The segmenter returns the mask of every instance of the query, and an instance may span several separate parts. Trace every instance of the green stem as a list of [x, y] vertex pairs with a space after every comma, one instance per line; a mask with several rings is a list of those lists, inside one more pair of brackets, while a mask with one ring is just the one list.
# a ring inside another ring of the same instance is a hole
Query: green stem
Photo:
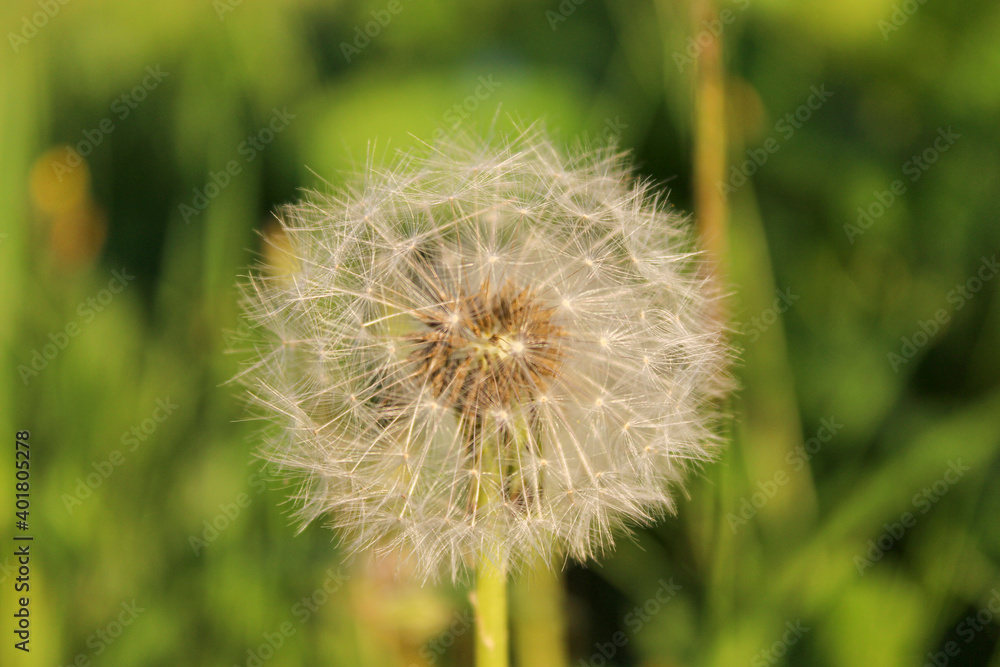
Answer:
[[[501, 549], [497, 545], [494, 549], [486, 547], [479, 555], [476, 572], [476, 583], [474, 603], [477, 621], [475, 659], [476, 667], [508, 667], [508, 620], [507, 577], [505, 561], [500, 556]], [[479, 489], [476, 505], [477, 513], [482, 508], [492, 509], [503, 500], [505, 480], [500, 441], [496, 440], [480, 440], [480, 478], [482, 483]], [[483, 424], [479, 424], [481, 434]]]
[[476, 575], [475, 605], [477, 624], [475, 658], [476, 667], [507, 667], [508, 663], [507, 579], [505, 570], [495, 564], [487, 557], [482, 557], [478, 565]]

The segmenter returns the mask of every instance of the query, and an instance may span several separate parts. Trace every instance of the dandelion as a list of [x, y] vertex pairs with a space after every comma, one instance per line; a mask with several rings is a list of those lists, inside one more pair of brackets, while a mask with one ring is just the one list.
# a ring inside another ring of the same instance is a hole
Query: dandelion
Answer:
[[466, 567], [503, 574], [539, 557], [592, 558], [611, 547], [618, 529], [675, 511], [677, 490], [692, 467], [711, 458], [715, 447], [713, 399], [725, 390], [726, 347], [706, 266], [695, 249], [687, 220], [668, 208], [650, 186], [633, 178], [622, 155], [610, 149], [563, 154], [539, 132], [531, 132], [497, 145], [458, 140], [422, 156], [407, 156], [383, 171], [373, 167], [352, 187], [335, 196], [317, 194], [281, 213], [294, 268], [287, 276], [253, 276], [246, 291], [248, 317], [270, 335], [242, 375], [254, 400], [278, 424], [266, 455], [284, 472], [301, 479], [300, 512], [305, 522], [327, 516], [351, 549], [409, 554], [422, 576], [459, 575]]

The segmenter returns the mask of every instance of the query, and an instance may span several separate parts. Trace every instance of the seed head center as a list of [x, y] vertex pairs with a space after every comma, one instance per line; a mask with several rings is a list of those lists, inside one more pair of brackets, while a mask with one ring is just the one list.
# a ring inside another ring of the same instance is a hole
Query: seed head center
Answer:
[[440, 307], [415, 313], [420, 330], [407, 336], [413, 348], [408, 358], [413, 363], [412, 378], [467, 416], [476, 416], [527, 402], [547, 387], [549, 382], [558, 375], [562, 358], [563, 329], [553, 322], [554, 310], [533, 290], [519, 288], [509, 282], [497, 290], [484, 283], [473, 294], [460, 290], [451, 301]]

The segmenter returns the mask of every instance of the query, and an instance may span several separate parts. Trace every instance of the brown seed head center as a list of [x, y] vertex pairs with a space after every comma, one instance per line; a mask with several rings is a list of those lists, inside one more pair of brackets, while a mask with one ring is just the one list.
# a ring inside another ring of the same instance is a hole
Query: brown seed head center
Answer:
[[562, 357], [561, 346], [564, 330], [553, 322], [553, 312], [533, 290], [519, 288], [509, 282], [494, 291], [485, 283], [473, 294], [461, 292], [451, 300], [429, 310], [416, 314], [422, 325], [421, 331], [408, 336], [414, 347], [409, 359], [414, 362], [413, 378], [430, 388], [434, 395], [470, 418], [480, 417], [490, 410], [501, 410], [523, 404], [545, 390], [549, 381], [557, 375]]

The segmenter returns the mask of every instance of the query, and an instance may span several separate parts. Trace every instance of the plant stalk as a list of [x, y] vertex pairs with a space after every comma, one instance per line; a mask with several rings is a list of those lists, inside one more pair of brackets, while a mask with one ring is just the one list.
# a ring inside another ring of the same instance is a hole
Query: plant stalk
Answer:
[[[505, 562], [500, 556], [501, 549], [497, 546], [494, 550], [488, 547], [479, 553], [473, 602], [476, 616], [476, 636], [475, 667], [508, 667], [509, 661], [507, 575]], [[470, 442], [474, 448], [478, 438], [480, 448], [480, 484], [476, 501], [476, 512], [486, 509], [487, 513], [497, 504], [503, 501], [505, 479], [499, 439], [487, 441], [480, 438], [484, 425], [478, 424], [478, 428], [472, 433]]]
[[477, 623], [475, 657], [476, 667], [508, 667], [508, 623], [507, 578], [505, 570], [490, 559], [483, 557], [477, 567], [474, 605]]
[[[727, 153], [725, 81], [722, 34], [712, 36], [705, 46], [697, 62], [695, 86], [695, 126], [694, 171], [695, 208], [703, 244], [713, 261], [722, 269], [726, 259], [728, 210], [726, 198], [719, 185], [724, 183]], [[696, 0], [692, 4], [692, 24], [700, 27], [706, 21], [717, 20], [718, 13], [714, 0]]]

